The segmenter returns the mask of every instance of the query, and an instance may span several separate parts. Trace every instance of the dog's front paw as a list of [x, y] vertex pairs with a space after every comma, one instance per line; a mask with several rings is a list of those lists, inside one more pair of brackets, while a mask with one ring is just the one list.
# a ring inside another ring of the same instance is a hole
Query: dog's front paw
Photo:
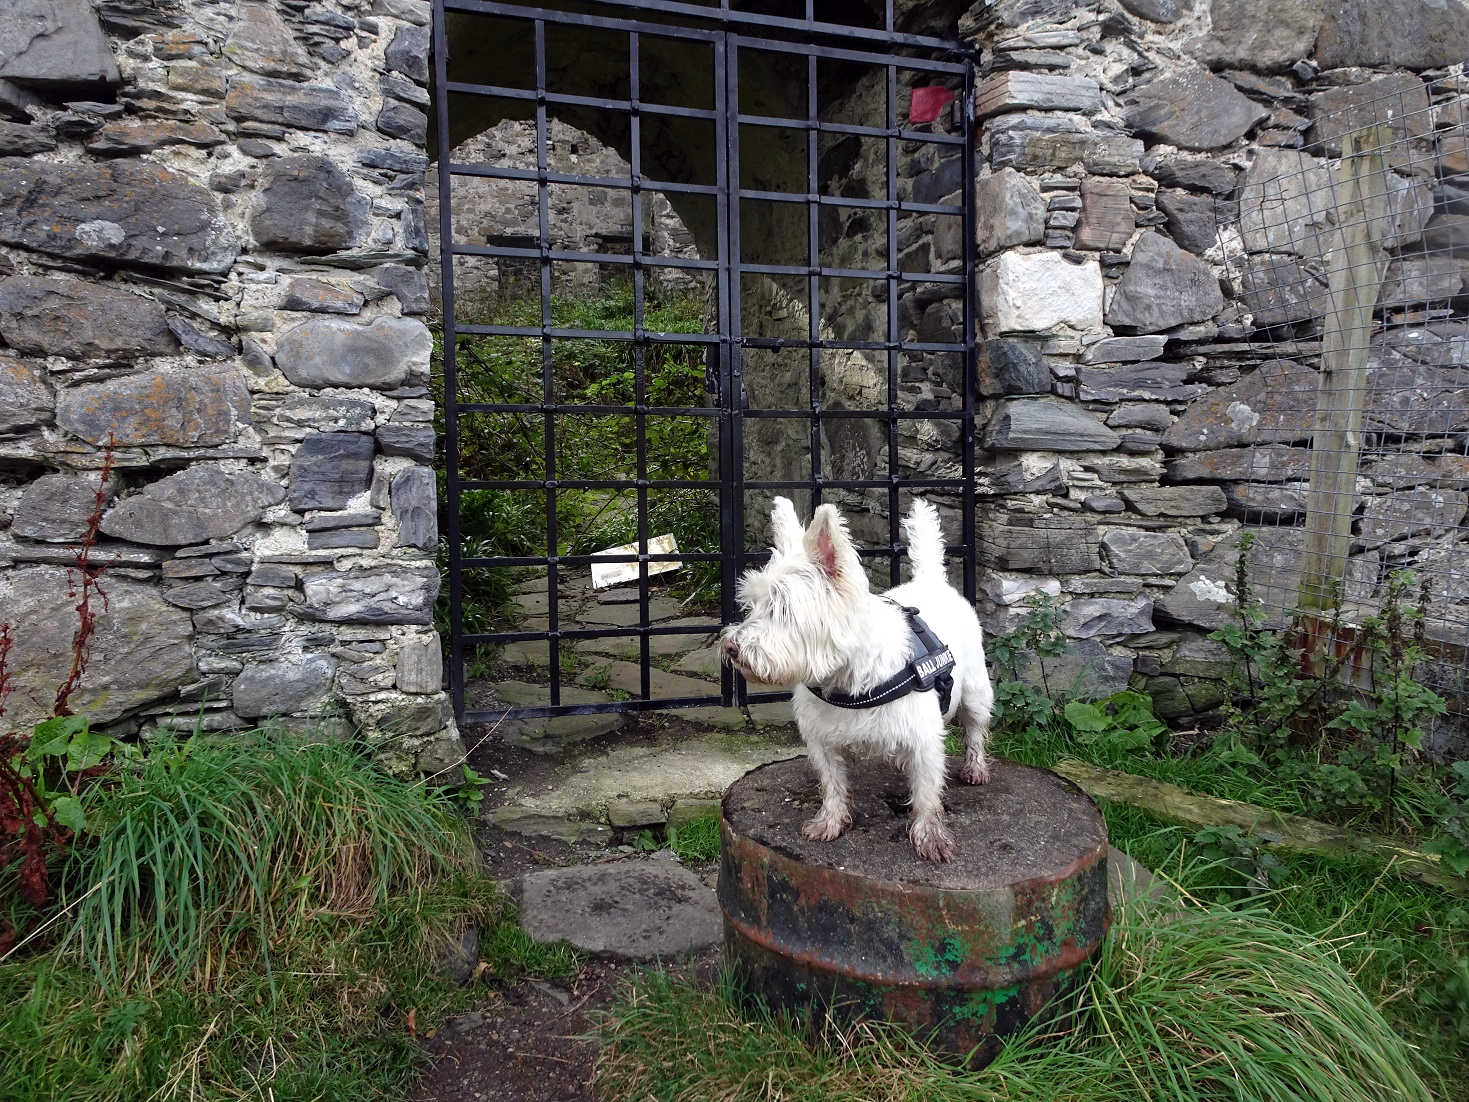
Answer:
[[833, 816], [820, 814], [804, 823], [801, 832], [805, 838], [816, 841], [829, 842], [840, 836], [851, 824], [850, 814], [844, 814]]
[[956, 843], [941, 819], [920, 819], [914, 821], [910, 829], [910, 839], [917, 855], [920, 859], [937, 863], [946, 863], [951, 862], [957, 851]]
[[983, 759], [976, 761], [966, 759], [959, 771], [959, 779], [969, 785], [982, 785], [988, 783], [992, 777], [988, 761]]

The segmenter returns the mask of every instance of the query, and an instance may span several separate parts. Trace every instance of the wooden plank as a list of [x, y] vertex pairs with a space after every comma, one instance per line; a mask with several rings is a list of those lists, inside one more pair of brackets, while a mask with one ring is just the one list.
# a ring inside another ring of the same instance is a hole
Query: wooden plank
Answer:
[[1194, 827], [1236, 827], [1267, 845], [1284, 850], [1336, 859], [1363, 859], [1387, 866], [1393, 873], [1460, 895], [1469, 895], [1469, 880], [1457, 877], [1444, 868], [1438, 856], [1408, 848], [1385, 836], [1354, 831], [1236, 801], [1196, 794], [1176, 785], [1102, 768], [1074, 759], [1062, 759], [1053, 770], [1074, 783], [1093, 798], [1135, 806], [1169, 822]]
[[1381, 243], [1386, 217], [1386, 153], [1391, 131], [1385, 126], [1369, 126], [1350, 133], [1344, 138], [1344, 153], [1334, 172], [1333, 196], [1320, 199], [1333, 202], [1338, 228], [1328, 259], [1330, 309], [1325, 319], [1312, 445], [1312, 468], [1307, 500], [1306, 527], [1298, 605], [1304, 611], [1329, 610], [1334, 589], [1342, 583], [1350, 548], [1356, 477], [1360, 452], [1373, 312], [1379, 295], [1383, 266]]

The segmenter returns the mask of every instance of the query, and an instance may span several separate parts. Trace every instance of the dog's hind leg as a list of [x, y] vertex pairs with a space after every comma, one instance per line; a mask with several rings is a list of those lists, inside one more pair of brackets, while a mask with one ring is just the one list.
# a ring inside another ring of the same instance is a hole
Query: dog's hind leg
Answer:
[[807, 741], [808, 759], [818, 775], [822, 792], [822, 804], [819, 813], [803, 825], [802, 834], [809, 839], [819, 841], [831, 841], [838, 837], [851, 825], [850, 800], [846, 763], [840, 753], [817, 740], [812, 739]]
[[959, 775], [963, 782], [975, 785], [984, 784], [990, 780], [990, 770], [985, 748], [990, 729], [994, 697], [993, 690], [986, 667], [981, 661], [964, 682], [957, 717], [964, 727], [966, 739], [966, 751]]
[[918, 856], [924, 860], [943, 863], [952, 860], [956, 849], [954, 841], [945, 824], [942, 800], [945, 766], [942, 726], [935, 737], [919, 739], [906, 756], [905, 766], [909, 781], [912, 815], [909, 832], [911, 841]]

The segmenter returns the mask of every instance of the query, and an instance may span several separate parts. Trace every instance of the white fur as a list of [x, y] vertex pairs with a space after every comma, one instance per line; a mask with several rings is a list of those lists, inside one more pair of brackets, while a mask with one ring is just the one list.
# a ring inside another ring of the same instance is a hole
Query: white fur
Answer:
[[913, 692], [889, 704], [862, 710], [836, 708], [809, 692], [808, 685], [854, 694], [868, 690], [895, 674], [912, 658], [913, 642], [902, 610], [872, 593], [843, 519], [833, 505], [820, 506], [804, 532], [788, 499], [776, 498], [772, 509], [773, 555], [765, 569], [744, 574], [737, 593], [748, 614], [742, 623], [725, 628], [720, 641], [725, 658], [752, 680], [792, 687], [795, 718], [822, 787], [823, 806], [802, 830], [810, 839], [833, 840], [851, 824], [847, 758], [858, 753], [883, 757], [901, 766], [909, 779], [911, 812], [910, 837], [920, 858], [948, 862], [956, 849], [943, 817], [945, 723], [956, 716], [966, 731], [966, 754], [959, 778], [977, 785], [990, 779], [984, 751], [994, 697], [984, 658], [981, 629], [973, 609], [946, 580], [942, 534], [936, 509], [917, 500], [903, 524], [913, 578], [885, 594], [900, 605], [914, 607], [955, 656], [954, 686], [947, 714], [941, 714], [937, 691]]

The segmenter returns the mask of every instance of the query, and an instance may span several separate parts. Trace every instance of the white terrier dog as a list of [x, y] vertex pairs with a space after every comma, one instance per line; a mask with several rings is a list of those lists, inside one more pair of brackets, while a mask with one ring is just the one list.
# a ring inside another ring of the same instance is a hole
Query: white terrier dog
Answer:
[[[940, 862], [952, 860], [956, 845], [944, 822], [945, 723], [956, 715], [966, 731], [966, 751], [959, 778], [969, 784], [983, 784], [990, 778], [984, 749], [994, 700], [975, 611], [946, 580], [942, 532], [935, 508], [917, 500], [903, 524], [913, 579], [881, 595], [873, 594], [844, 521], [833, 505], [820, 505], [804, 532], [789, 499], [776, 497], [772, 506], [773, 554], [766, 568], [743, 575], [738, 595], [747, 617], [721, 634], [724, 658], [752, 680], [792, 687], [795, 719], [823, 791], [820, 811], [802, 827], [806, 837], [829, 842], [851, 825], [847, 753], [860, 751], [889, 758], [906, 772], [910, 790], [910, 838], [919, 858]], [[944, 644], [953, 661], [951, 694], [941, 705], [942, 685], [932, 677], [948, 667]]]

